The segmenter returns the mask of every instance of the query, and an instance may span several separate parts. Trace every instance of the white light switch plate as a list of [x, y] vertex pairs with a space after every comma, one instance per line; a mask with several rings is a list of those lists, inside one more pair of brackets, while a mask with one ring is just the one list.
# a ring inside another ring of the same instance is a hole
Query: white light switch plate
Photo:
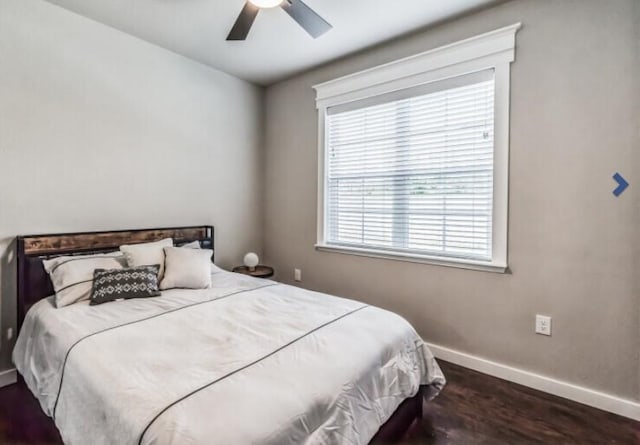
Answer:
[[552, 320], [551, 317], [542, 315], [536, 315], [535, 333], [543, 335], [551, 336], [551, 324]]
[[302, 280], [302, 273], [301, 269], [296, 269], [298, 268], [294, 269], [294, 280], [298, 282], [301, 282]]

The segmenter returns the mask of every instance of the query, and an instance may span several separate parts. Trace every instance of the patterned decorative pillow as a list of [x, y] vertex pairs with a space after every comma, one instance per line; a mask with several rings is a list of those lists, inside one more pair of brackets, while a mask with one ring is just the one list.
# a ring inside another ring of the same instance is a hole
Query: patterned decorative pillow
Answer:
[[94, 270], [93, 291], [91, 297], [90, 305], [95, 305], [117, 300], [122, 299], [143, 298], [159, 296], [160, 292], [158, 286], [158, 276], [161, 265], [152, 265], [129, 268], [119, 269], [98, 269]]

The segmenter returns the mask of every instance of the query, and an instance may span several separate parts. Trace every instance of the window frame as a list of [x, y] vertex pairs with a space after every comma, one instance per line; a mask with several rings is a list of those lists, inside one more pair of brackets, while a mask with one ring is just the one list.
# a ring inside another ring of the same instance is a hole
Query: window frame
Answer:
[[[512, 25], [377, 67], [316, 85], [316, 106], [318, 110], [318, 179], [317, 224], [317, 250], [347, 254], [424, 263], [503, 273], [508, 269], [508, 203], [509, 147], [510, 69], [510, 65], [515, 59], [515, 36], [522, 24], [517, 23]], [[493, 69], [495, 82], [494, 113], [494, 134], [492, 256], [491, 261], [476, 260], [410, 253], [383, 249], [351, 247], [326, 243], [327, 209], [326, 190], [328, 183], [326, 175], [327, 167], [326, 144], [327, 138], [326, 117], [328, 108], [430, 83], [480, 71]]]

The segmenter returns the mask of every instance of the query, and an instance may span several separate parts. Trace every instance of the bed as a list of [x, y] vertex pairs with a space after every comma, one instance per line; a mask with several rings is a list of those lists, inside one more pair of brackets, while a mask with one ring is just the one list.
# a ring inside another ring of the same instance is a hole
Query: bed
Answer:
[[171, 236], [177, 244], [197, 241], [204, 247], [213, 249], [213, 227], [194, 227], [28, 236], [18, 238], [18, 320], [20, 331], [13, 356], [16, 367], [46, 414], [53, 418], [66, 444], [353, 444], [382, 443], [398, 439], [415, 419], [421, 416], [423, 403], [436, 396], [446, 381], [428, 347], [405, 320], [396, 314], [359, 302], [212, 268], [212, 287], [206, 290], [165, 290], [160, 297], [120, 301], [93, 307], [83, 302], [56, 309], [51, 296], [54, 290], [41, 262], [54, 256], [113, 251], [121, 244], [154, 241]]

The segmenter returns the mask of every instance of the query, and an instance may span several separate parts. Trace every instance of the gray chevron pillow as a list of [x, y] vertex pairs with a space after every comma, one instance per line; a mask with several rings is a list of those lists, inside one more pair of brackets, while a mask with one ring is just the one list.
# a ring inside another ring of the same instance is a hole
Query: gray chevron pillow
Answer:
[[94, 272], [93, 289], [90, 304], [95, 305], [122, 299], [143, 298], [159, 296], [160, 292], [158, 286], [158, 276], [161, 265], [150, 265], [120, 269], [96, 269]]

